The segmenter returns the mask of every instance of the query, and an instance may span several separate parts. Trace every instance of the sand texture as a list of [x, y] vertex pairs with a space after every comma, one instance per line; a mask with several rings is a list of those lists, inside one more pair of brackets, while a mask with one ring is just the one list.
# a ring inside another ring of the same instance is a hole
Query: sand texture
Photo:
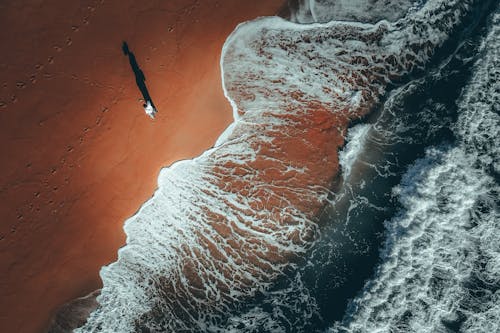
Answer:
[[[0, 5], [0, 38], [4, 46], [0, 59], [1, 76], [0, 99], [0, 201], [0, 329], [5, 332], [41, 332], [60, 305], [100, 287], [99, 268], [116, 259], [116, 251], [125, 241], [122, 225], [154, 191], [159, 170], [177, 160], [196, 156], [209, 147], [232, 120], [231, 108], [222, 93], [219, 66], [221, 48], [225, 39], [238, 23], [262, 15], [271, 15], [279, 11], [282, 1], [237, 1], [233, 0], [205, 1], [91, 1], [73, 2], [54, 0], [29, 2], [3, 1]], [[154, 121], [144, 113], [140, 94], [128, 61], [121, 51], [122, 41], [126, 41], [145, 75], [147, 86], [158, 111]]]

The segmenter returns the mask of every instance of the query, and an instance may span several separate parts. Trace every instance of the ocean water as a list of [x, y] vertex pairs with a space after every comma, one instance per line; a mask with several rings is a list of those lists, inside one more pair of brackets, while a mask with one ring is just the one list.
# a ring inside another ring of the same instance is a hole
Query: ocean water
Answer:
[[[297, 2], [290, 21], [279, 18], [263, 18], [240, 25], [227, 39], [221, 59], [224, 89], [233, 109], [235, 121], [220, 137], [213, 148], [194, 160], [178, 162], [160, 173], [156, 194], [125, 225], [127, 245], [119, 251], [119, 260], [101, 270], [104, 287], [98, 300], [101, 305], [78, 332], [495, 332], [500, 329], [500, 218], [498, 209], [500, 126], [500, 12], [494, 1], [440, 0], [416, 1], [325, 0]], [[351, 123], [348, 131], [333, 131], [331, 144], [301, 138], [311, 126], [324, 126], [313, 117], [327, 117]], [[334, 172], [335, 158], [324, 159], [320, 152], [336, 152], [338, 140], [340, 173], [334, 180], [323, 175]], [[305, 143], [306, 157], [289, 148]]]
[[298, 0], [292, 8], [291, 20], [300, 23], [327, 22], [334, 20], [353, 21], [367, 23], [374, 23], [382, 20], [395, 21], [403, 17], [412, 9], [416, 9], [422, 6], [425, 1], [403, 0], [393, 0], [389, 1], [385, 0]]
[[497, 332], [500, 328], [500, 214], [499, 210], [500, 106], [500, 12], [497, 8], [487, 22], [489, 32], [480, 44], [470, 78], [457, 101], [456, 120], [449, 126], [454, 136], [449, 142], [427, 147], [424, 156], [412, 163], [393, 192], [401, 206], [393, 217], [385, 222], [385, 237], [378, 266], [361, 291], [351, 302], [343, 320], [335, 323], [329, 331], [334, 332]]

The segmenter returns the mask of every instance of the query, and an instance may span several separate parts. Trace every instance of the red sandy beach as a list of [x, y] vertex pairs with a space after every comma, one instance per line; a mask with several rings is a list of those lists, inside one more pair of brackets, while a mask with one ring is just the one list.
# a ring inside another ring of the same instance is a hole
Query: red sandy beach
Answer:
[[[284, 1], [248, 1], [223, 0], [215, 1], [152, 1], [148, 3], [129, 1], [87, 1], [76, 3], [58, 0], [21, 3], [6, 0], [0, 4], [0, 37], [4, 46], [0, 59], [1, 76], [0, 101], [0, 201], [0, 331], [5, 332], [42, 332], [60, 304], [100, 288], [99, 268], [116, 259], [116, 250], [125, 243], [122, 224], [154, 191], [159, 170], [177, 160], [196, 156], [209, 147], [232, 120], [231, 109], [222, 92], [219, 67], [220, 53], [224, 40], [238, 23], [258, 16], [276, 14]], [[122, 41], [127, 41], [146, 77], [146, 84], [159, 112], [154, 120], [145, 115], [137, 86], [127, 58], [121, 52]]]

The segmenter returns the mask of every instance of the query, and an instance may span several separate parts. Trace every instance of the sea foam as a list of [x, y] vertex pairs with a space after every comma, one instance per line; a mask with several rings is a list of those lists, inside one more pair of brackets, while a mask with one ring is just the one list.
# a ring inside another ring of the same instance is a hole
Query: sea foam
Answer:
[[235, 121], [211, 149], [195, 159], [179, 162], [161, 171], [156, 192], [125, 225], [127, 243], [118, 253], [118, 260], [100, 271], [104, 286], [98, 299], [100, 306], [78, 332], [116, 332], [215, 331], [246, 300], [267, 289], [276, 279], [303, 259], [319, 235], [318, 214], [327, 200], [331, 185], [338, 172], [337, 150], [342, 146], [349, 122], [365, 115], [379, 102], [389, 83], [402, 79], [415, 68], [422, 68], [461, 21], [474, 1], [446, 1], [430, 0], [419, 11], [394, 23], [383, 21], [376, 24], [333, 22], [322, 24], [299, 25], [279, 18], [263, 18], [238, 26], [225, 43], [221, 60], [225, 93], [232, 105]]
[[349, 129], [346, 139], [346, 144], [344, 148], [339, 152], [339, 163], [341, 167], [342, 171], [342, 175], [345, 181], [350, 176], [352, 167], [356, 160], [362, 152], [365, 146], [368, 135], [372, 125], [366, 124], [360, 124]]
[[352, 301], [348, 314], [343, 321], [331, 328], [330, 332], [492, 332], [500, 330], [500, 240], [499, 185], [500, 125], [498, 83], [500, 79], [500, 12], [498, 8], [491, 22], [491, 30], [483, 42], [471, 81], [464, 91], [459, 106], [459, 118], [453, 130], [458, 139], [455, 145], [429, 148], [425, 157], [419, 160], [408, 170], [399, 186], [393, 189], [403, 208], [398, 215], [386, 223], [387, 240], [381, 258], [381, 263], [361, 294]]
[[406, 0], [393, 0], [389, 1], [379, 0], [300, 0], [293, 9], [292, 7], [291, 20], [299, 23], [328, 22], [333, 20], [350, 21], [369, 23], [374, 23], [381, 20], [394, 21], [404, 16], [411, 9], [416, 9], [420, 6], [422, 1]]

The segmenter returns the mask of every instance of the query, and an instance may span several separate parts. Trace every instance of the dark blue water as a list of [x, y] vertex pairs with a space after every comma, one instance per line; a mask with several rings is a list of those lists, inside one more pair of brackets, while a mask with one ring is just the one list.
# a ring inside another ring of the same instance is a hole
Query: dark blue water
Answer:
[[[472, 72], [471, 64], [476, 60], [479, 46], [487, 31], [489, 16], [495, 1], [484, 1], [482, 5], [468, 17], [450, 40], [437, 52], [429, 69], [403, 81], [411, 81], [407, 84], [395, 83], [391, 92], [387, 95], [383, 104], [362, 122], [372, 123], [376, 129], [371, 131], [367, 145], [353, 168], [355, 180], [337, 186], [332, 194], [332, 204], [326, 208], [321, 221], [325, 226], [321, 239], [312, 250], [307, 262], [301, 263], [298, 270], [293, 269], [289, 275], [277, 282], [274, 288], [260, 295], [230, 321], [228, 326], [236, 331], [255, 332], [320, 332], [345, 316], [350, 300], [357, 295], [371, 276], [379, 260], [379, 250], [385, 238], [384, 221], [390, 220], [401, 208], [392, 193], [392, 188], [400, 183], [402, 177], [411, 163], [424, 156], [427, 147], [451, 144], [456, 140], [451, 127], [457, 120], [457, 103], [463, 88], [470, 79]], [[452, 331], [457, 331], [459, 326], [451, 321], [447, 327]]]

